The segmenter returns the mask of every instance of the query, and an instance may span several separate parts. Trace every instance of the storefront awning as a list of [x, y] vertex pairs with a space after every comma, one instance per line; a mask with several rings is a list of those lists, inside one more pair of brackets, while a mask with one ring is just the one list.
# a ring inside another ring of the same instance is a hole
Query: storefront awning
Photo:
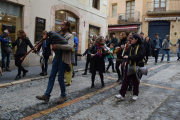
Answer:
[[138, 29], [138, 25], [129, 25], [127, 26], [118, 26], [108, 27], [108, 31], [119, 31], [132, 30], [137, 30]]
[[156, 18], [145, 18], [145, 21], [155, 21], [168, 20], [180, 20], [180, 17], [158, 17]]

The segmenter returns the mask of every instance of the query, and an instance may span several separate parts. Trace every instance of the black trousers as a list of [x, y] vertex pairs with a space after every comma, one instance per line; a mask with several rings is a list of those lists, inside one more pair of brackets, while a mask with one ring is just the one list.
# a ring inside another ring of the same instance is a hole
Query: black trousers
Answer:
[[21, 75], [21, 71], [24, 71], [22, 72], [27, 71], [22, 67], [22, 63], [24, 59], [21, 61], [20, 58], [21, 58], [25, 55], [23, 54], [18, 54], [20, 55], [15, 55], [15, 64], [18, 68], [18, 75], [20, 76]]
[[118, 77], [122, 77], [124, 75], [123, 71], [124, 73], [123, 67], [121, 67], [121, 72], [120, 74], [120, 69], [119, 68], [122, 63], [123, 62], [117, 61], [116, 62], [116, 69], [118, 76]]
[[86, 61], [85, 72], [87, 73], [89, 62], [90, 64], [90, 59], [87, 59]]
[[[93, 71], [92, 76], [92, 85], [94, 85], [95, 78], [96, 74], [96, 71]], [[102, 85], [104, 85], [104, 83], [103, 72], [98, 71], [100, 72], [99, 73], [101, 80]]]

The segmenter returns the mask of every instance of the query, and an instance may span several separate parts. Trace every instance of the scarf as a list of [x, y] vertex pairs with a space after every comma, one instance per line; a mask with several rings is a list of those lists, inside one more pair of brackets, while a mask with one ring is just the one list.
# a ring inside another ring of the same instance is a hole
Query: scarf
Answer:
[[102, 50], [99, 44], [97, 44], [97, 55], [100, 57], [102, 57]]

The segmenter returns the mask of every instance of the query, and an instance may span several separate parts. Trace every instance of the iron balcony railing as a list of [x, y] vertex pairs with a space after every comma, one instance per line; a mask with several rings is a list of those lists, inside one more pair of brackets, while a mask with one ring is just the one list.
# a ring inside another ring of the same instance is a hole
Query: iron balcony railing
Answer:
[[163, 0], [156, 2], [157, 1], [152, 2], [148, 2], [147, 5], [147, 14], [150, 13], [166, 13], [164, 14], [169, 13], [180, 13], [180, 0]]
[[118, 24], [124, 24], [131, 23], [135, 23], [140, 22], [140, 12], [138, 11], [133, 12], [135, 13], [124, 13], [118, 14]]

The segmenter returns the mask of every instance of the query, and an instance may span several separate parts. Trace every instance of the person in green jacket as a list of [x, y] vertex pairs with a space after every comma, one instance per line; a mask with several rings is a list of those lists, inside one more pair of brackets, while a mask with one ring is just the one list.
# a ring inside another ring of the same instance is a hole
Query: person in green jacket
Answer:
[[111, 65], [112, 67], [112, 71], [115, 72], [116, 72], [114, 68], [113, 56], [114, 50], [114, 44], [112, 42], [110, 45], [110, 51], [111, 53], [107, 56], [109, 63], [107, 67], [107, 68], [106, 72], [109, 73], [110, 73], [108, 70]]

